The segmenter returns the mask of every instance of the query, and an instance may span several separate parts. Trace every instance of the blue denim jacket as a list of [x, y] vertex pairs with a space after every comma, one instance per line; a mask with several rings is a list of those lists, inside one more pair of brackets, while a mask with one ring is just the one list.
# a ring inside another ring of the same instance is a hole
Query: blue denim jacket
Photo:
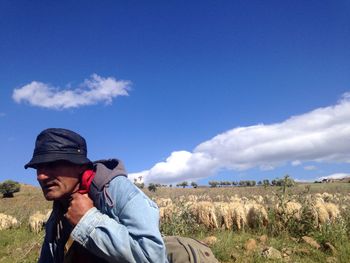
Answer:
[[[163, 263], [167, 262], [165, 246], [159, 230], [159, 211], [155, 203], [151, 200], [127, 178], [123, 176], [118, 176], [111, 180], [105, 190], [111, 199], [115, 200], [113, 206], [109, 206], [105, 200], [106, 196], [103, 197], [101, 211], [94, 207], [87, 212], [73, 229], [61, 214], [57, 204], [54, 208], [49, 220], [46, 225], [46, 234], [40, 257], [38, 262], [43, 263], [50, 263], [63, 262], [64, 254], [63, 249], [64, 245], [70, 234], [73, 239], [94, 254], [108, 262], [142, 262]], [[58, 239], [56, 229], [60, 223], [62, 230]], [[57, 218], [64, 219], [58, 224]]]

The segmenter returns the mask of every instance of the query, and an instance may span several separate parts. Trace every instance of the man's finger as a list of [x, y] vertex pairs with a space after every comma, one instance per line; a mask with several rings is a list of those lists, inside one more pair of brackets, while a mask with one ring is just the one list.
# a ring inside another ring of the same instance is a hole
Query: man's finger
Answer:
[[79, 196], [81, 195], [77, 190], [75, 193], [74, 191], [71, 195], [71, 199], [75, 199]]

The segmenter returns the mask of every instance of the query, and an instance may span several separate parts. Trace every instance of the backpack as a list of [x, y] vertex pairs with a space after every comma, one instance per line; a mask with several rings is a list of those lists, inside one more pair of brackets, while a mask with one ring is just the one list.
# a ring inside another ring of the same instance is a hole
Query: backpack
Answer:
[[209, 247], [197, 240], [192, 238], [176, 236], [165, 236], [163, 238], [166, 246], [168, 262], [171, 263], [220, 263], [215, 257]]
[[[210, 248], [204, 244], [192, 238], [176, 236], [165, 236], [163, 239], [165, 244], [169, 263], [220, 263], [215, 257]], [[118, 176], [127, 176], [123, 165], [121, 161], [116, 159], [111, 159], [109, 160], [105, 160], [94, 162], [94, 165], [97, 166], [100, 172], [96, 174], [90, 186], [89, 195], [93, 200], [96, 207], [100, 210], [101, 204], [101, 197], [105, 187], [112, 179]], [[115, 166], [114, 173], [107, 172], [107, 170], [114, 168]], [[109, 201], [113, 203], [113, 199]]]

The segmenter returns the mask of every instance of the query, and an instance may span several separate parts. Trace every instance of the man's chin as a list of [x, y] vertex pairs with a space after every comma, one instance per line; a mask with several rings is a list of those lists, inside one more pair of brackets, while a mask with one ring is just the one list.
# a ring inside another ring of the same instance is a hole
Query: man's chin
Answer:
[[57, 200], [61, 198], [61, 195], [58, 193], [54, 191], [50, 190], [48, 191], [43, 191], [43, 194], [46, 200], [48, 201], [52, 201]]
[[50, 191], [46, 193], [44, 193], [45, 200], [46, 199], [48, 201], [63, 201], [68, 200], [70, 199], [70, 195], [60, 193], [52, 192], [54, 191]]
[[44, 194], [45, 199], [48, 201], [53, 201], [58, 199], [55, 195], [49, 194]]

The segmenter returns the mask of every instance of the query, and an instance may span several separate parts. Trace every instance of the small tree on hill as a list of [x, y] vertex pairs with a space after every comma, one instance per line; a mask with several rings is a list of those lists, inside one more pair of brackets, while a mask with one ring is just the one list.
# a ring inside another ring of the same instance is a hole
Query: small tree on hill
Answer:
[[197, 188], [198, 186], [199, 185], [195, 182], [191, 182], [191, 186], [194, 188]]
[[211, 188], [213, 188], [218, 187], [216, 186], [220, 183], [216, 181], [209, 181], [208, 184], [209, 184]]
[[270, 184], [270, 183], [268, 179], [264, 179], [262, 182], [265, 187], [269, 186]]
[[231, 182], [229, 181], [224, 181], [223, 184], [223, 186], [230, 186], [231, 184]]
[[152, 192], [156, 192], [157, 188], [156, 184], [152, 183], [151, 182], [148, 186], [148, 190]]
[[187, 181], [183, 181], [183, 182], [177, 184], [177, 186], [180, 186], [184, 188], [188, 186], [188, 182]]
[[255, 186], [256, 185], [256, 181], [254, 180], [247, 180], [246, 182], [246, 186]]
[[4, 194], [3, 195], [3, 198], [9, 198], [14, 196], [13, 194], [20, 191], [20, 185], [18, 182], [10, 180], [7, 180], [2, 183], [0, 183], [0, 193]]
[[247, 185], [247, 181], [243, 180], [240, 180], [239, 182], [239, 186], [246, 186]]

